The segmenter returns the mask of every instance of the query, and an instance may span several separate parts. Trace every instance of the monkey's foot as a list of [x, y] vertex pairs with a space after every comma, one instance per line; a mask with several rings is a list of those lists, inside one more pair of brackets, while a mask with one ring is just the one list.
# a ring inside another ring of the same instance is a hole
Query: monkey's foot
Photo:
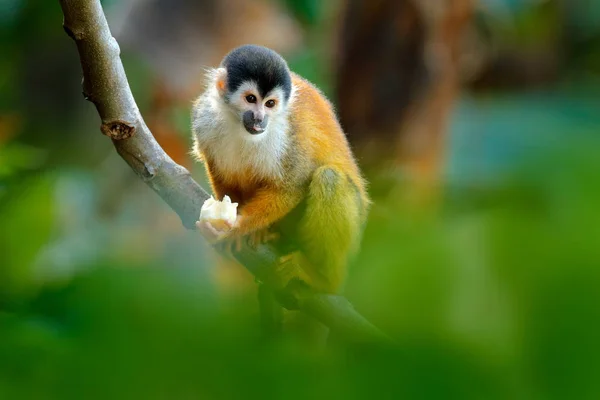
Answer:
[[291, 253], [280, 257], [279, 260], [278, 259], [280, 265], [292, 263], [295, 257], [296, 257], [296, 253]]
[[248, 241], [249, 245], [255, 248], [260, 245], [275, 240], [279, 238], [279, 233], [270, 232], [268, 228], [260, 230], [256, 231], [248, 235]]
[[304, 282], [307, 286], [312, 286], [312, 279], [303, 268], [303, 264], [307, 263], [304, 256], [299, 250], [294, 252], [280, 257], [276, 266], [275, 267], [275, 274], [277, 277], [277, 286], [284, 288], [293, 280], [298, 280]]

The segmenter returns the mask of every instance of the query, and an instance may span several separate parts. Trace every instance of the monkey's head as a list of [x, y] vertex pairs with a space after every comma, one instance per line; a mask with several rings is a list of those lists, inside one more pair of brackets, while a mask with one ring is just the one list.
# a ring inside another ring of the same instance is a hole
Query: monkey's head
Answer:
[[220, 96], [233, 113], [239, 117], [241, 123], [249, 134], [258, 135], [267, 131], [270, 121], [281, 115], [285, 115], [292, 88], [290, 71], [285, 60], [276, 52], [264, 47], [253, 45], [244, 45], [233, 50], [225, 56], [217, 73], [216, 86]]

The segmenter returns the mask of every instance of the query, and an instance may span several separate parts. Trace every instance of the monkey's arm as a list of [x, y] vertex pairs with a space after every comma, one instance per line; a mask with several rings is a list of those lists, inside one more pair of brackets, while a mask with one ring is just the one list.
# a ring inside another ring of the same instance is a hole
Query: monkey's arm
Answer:
[[228, 195], [234, 201], [238, 201], [238, 194], [232, 185], [227, 185], [216, 171], [214, 165], [212, 161], [209, 157], [203, 156], [205, 166], [207, 173], [207, 175], [213, 194], [217, 200], [222, 201], [224, 195]]
[[251, 199], [243, 205], [239, 211], [238, 221], [231, 232], [231, 236], [240, 235], [246, 235], [267, 228], [282, 218], [298, 205], [302, 199], [303, 194], [301, 190], [297, 189], [270, 187], [259, 189]]

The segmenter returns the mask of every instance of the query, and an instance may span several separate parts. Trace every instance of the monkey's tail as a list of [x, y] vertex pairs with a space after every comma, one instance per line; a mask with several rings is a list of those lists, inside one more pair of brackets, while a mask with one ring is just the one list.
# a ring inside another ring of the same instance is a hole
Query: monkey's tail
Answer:
[[338, 292], [344, 282], [349, 258], [359, 246], [365, 207], [363, 196], [355, 182], [340, 169], [334, 166], [322, 166], [314, 172], [308, 191], [306, 212], [301, 227], [302, 246], [305, 254], [312, 264], [311, 273], [316, 274], [314, 283], [319, 289], [332, 293]]

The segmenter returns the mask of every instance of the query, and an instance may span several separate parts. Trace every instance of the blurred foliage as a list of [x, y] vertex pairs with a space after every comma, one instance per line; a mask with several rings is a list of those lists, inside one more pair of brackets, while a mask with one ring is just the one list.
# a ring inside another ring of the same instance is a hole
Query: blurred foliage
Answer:
[[600, 49], [600, 26], [597, 22], [600, 17], [600, 2], [593, 0], [574, 0], [570, 1], [548, 0], [480, 0], [480, 11], [477, 19], [479, 24], [489, 41], [492, 51], [498, 52], [518, 50], [540, 54], [546, 53], [546, 56], [553, 58], [568, 70], [575, 70], [580, 74], [584, 71], [600, 76], [600, 60], [598, 56]]
[[[352, 269], [346, 293], [358, 310], [397, 341], [395, 347], [334, 346], [322, 355], [309, 352], [292, 341], [261, 341], [253, 279], [238, 266], [218, 270], [211, 253], [193, 231], [184, 233], [176, 216], [112, 152], [110, 141], [98, 134], [99, 121], [94, 106], [81, 100], [81, 75], [75, 47], [60, 28], [62, 18], [56, 1], [0, 0], [0, 143], [0, 399], [139, 398], [293, 398], [595, 399], [600, 396], [600, 246], [600, 177], [597, 61], [600, 29], [594, 22], [600, 10], [592, 0], [579, 0], [564, 13], [557, 2], [488, 0], [498, 43], [563, 48], [570, 68], [546, 88], [525, 92], [464, 94], [453, 115], [445, 186], [439, 214], [415, 214], [395, 198], [375, 204], [365, 235], [362, 251]], [[332, 82], [327, 63], [332, 52], [327, 29], [332, 14], [322, 2], [282, 0], [306, 26], [308, 43], [289, 58], [291, 67], [330, 93]], [[132, 55], [122, 54], [131, 85], [142, 112], [151, 108], [151, 70]], [[168, 114], [180, 140], [188, 141], [189, 110], [176, 106]], [[102, 2], [107, 7], [118, 4], [115, 0]]]
[[27, 169], [31, 169], [39, 165], [44, 158], [43, 151], [18, 143], [10, 143], [12, 144], [0, 148], [0, 159], [2, 160], [2, 164], [0, 164], [0, 179], [16, 175], [20, 170]]
[[285, 3], [299, 20], [305, 23], [309, 24], [313, 24], [317, 23], [322, 15], [324, 3], [317, 0], [283, 0], [283, 3]]
[[[257, 310], [252, 297], [225, 300], [215, 289], [206, 264], [188, 264], [170, 252], [149, 260], [126, 260], [108, 246], [73, 279], [40, 285], [23, 298], [33, 275], [25, 270], [49, 236], [52, 224], [52, 188], [57, 182], [53, 175], [28, 180], [19, 194], [2, 207], [2, 262], [3, 268], [0, 322], [0, 397], [5, 398], [235, 398], [242, 394], [250, 398], [364, 398], [368, 396], [391, 398], [595, 398], [600, 391], [596, 378], [600, 372], [600, 307], [600, 250], [596, 244], [600, 233], [600, 187], [597, 140], [536, 153], [504, 177], [501, 184], [474, 194], [465, 189], [460, 196], [481, 198], [475, 207], [456, 209], [450, 201], [442, 214], [432, 219], [405, 215], [400, 204], [377, 204], [366, 233], [363, 250], [353, 269], [347, 292], [359, 310], [398, 341], [394, 348], [354, 346], [344, 349], [334, 347], [324, 355], [307, 353], [290, 342], [260, 342], [258, 332]], [[171, 267], [163, 268], [169, 258]]]

